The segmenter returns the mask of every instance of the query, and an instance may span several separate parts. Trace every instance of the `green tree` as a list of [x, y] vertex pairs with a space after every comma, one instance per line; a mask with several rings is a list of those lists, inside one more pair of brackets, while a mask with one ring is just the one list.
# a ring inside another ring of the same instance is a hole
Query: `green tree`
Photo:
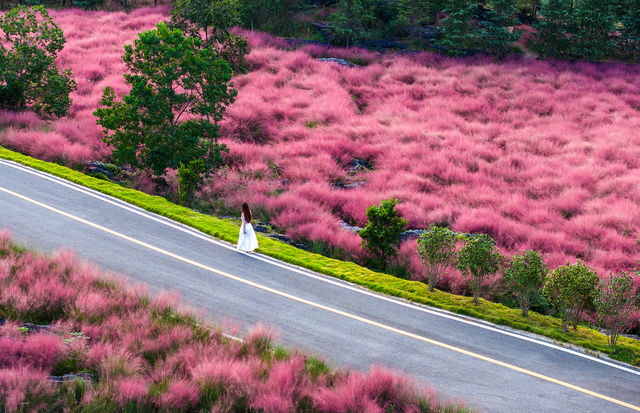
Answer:
[[619, 335], [624, 332], [631, 320], [631, 316], [638, 308], [640, 301], [640, 294], [636, 291], [634, 279], [632, 275], [623, 272], [619, 274], [612, 274], [607, 278], [600, 281], [595, 299], [595, 304], [599, 321], [605, 326], [609, 344], [615, 348]]
[[280, 35], [288, 35], [292, 33], [293, 27], [293, 18], [295, 13], [301, 8], [301, 4], [300, 0], [239, 0], [239, 7], [240, 19], [243, 26], [255, 30], [262, 30], [274, 32]]
[[550, 0], [542, 3], [539, 10], [540, 17], [534, 26], [536, 33], [533, 49], [537, 51], [542, 58], [552, 58], [565, 57], [569, 54], [571, 45], [569, 37], [574, 31], [574, 15], [572, 5], [572, 0]]
[[467, 237], [465, 244], [460, 250], [457, 255], [456, 262], [456, 268], [465, 276], [470, 278], [473, 291], [473, 300], [474, 304], [478, 305], [478, 301], [481, 283], [487, 276], [497, 273], [504, 258], [498, 251], [494, 239], [485, 234], [474, 234]]
[[504, 279], [505, 284], [509, 290], [515, 297], [521, 309], [523, 317], [527, 317], [529, 308], [532, 301], [540, 291], [544, 283], [548, 268], [537, 251], [529, 250], [524, 252], [520, 255], [516, 254], [512, 257], [508, 266], [505, 270]]
[[380, 205], [368, 206], [366, 213], [368, 220], [364, 228], [358, 233], [362, 239], [361, 247], [370, 251], [378, 260], [382, 268], [386, 268], [386, 265], [388, 257], [395, 256], [399, 245], [399, 237], [402, 233], [408, 221], [400, 216], [395, 208], [399, 201], [395, 199], [381, 201]]
[[65, 40], [62, 30], [54, 23], [43, 6], [28, 8], [20, 6], [0, 16], [0, 29], [3, 33], [3, 40], [0, 46], [0, 106], [7, 109], [23, 110], [30, 108], [39, 114], [54, 115], [60, 117], [66, 114], [71, 104], [70, 94], [76, 87], [69, 69], [59, 72], [55, 64], [56, 55], [63, 48]]
[[622, 3], [623, 7], [620, 16], [620, 21], [622, 25], [621, 35], [619, 39], [619, 45], [626, 57], [637, 60], [640, 54], [640, 2], [637, 0], [624, 0]]
[[477, 2], [470, 0], [451, 0], [444, 10], [448, 15], [442, 22], [442, 27], [444, 31], [443, 37], [439, 41], [439, 45], [447, 49], [448, 53], [453, 55], [464, 54], [464, 49], [469, 48], [478, 48], [479, 44], [481, 33], [476, 20], [477, 8]]
[[449, 229], [436, 226], [432, 224], [427, 231], [420, 235], [417, 242], [417, 248], [423, 264], [425, 267], [425, 275], [430, 291], [433, 291], [445, 270], [455, 262], [457, 235]]
[[495, 54], [499, 57], [504, 57], [509, 51], [509, 46], [520, 38], [521, 33], [514, 29], [516, 22], [516, 10], [514, 0], [492, 0], [492, 8], [489, 12], [488, 20], [484, 23], [483, 34], [483, 45], [485, 49]]
[[188, 35], [202, 40], [202, 47], [211, 47], [231, 66], [235, 73], [243, 73], [247, 72], [245, 57], [248, 52], [248, 44], [244, 37], [232, 34], [229, 30], [240, 23], [239, 6], [238, 0], [179, 0], [171, 11], [171, 27], [178, 28]]
[[152, 169], [156, 175], [163, 175], [168, 168], [177, 169], [181, 165], [196, 168], [194, 162], [203, 161], [205, 174], [213, 170], [222, 163], [221, 152], [227, 150], [226, 146], [218, 144], [218, 122], [222, 119], [225, 108], [233, 101], [237, 93], [230, 82], [232, 71], [228, 64], [211, 48], [203, 48], [200, 39], [187, 37], [178, 29], [169, 29], [164, 23], [160, 23], [152, 30], [139, 34], [133, 45], [125, 46], [124, 62], [129, 72], [124, 75], [125, 82], [132, 87], [130, 93], [117, 100], [114, 92], [109, 88], [105, 89], [98, 109], [94, 113], [105, 132], [104, 142], [114, 147], [112, 154], [117, 163]]
[[555, 269], [547, 276], [543, 287], [543, 291], [550, 305], [556, 310], [562, 321], [562, 329], [566, 331], [570, 321], [575, 331], [585, 309], [592, 305], [598, 282], [598, 276], [594, 270], [579, 260], [574, 264], [568, 264], [560, 266]]
[[601, 59], [611, 56], [613, 44], [609, 35], [616, 30], [615, 24], [616, 22], [613, 14], [610, 0], [576, 0], [575, 11], [576, 30], [572, 40], [572, 53], [578, 57], [590, 59]]
[[374, 21], [374, 14], [372, 4], [370, 0], [339, 0], [337, 11], [330, 16], [332, 28], [338, 42], [349, 47], [356, 41], [367, 39], [371, 36], [370, 28]]
[[398, 0], [398, 18], [405, 24], [409, 26], [410, 39], [414, 41], [414, 36], [415, 28], [426, 21], [430, 16], [433, 3], [431, 0]]

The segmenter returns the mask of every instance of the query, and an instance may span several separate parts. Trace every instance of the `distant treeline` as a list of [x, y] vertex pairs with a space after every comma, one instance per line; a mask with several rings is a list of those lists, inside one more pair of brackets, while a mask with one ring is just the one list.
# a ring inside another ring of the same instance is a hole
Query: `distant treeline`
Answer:
[[[602, 60], [614, 59], [636, 62], [640, 56], [640, 0], [497, 0], [487, 1], [463, 0], [211, 0], [214, 9], [217, 3], [227, 11], [230, 5], [237, 10], [237, 20], [246, 28], [271, 32], [277, 35], [329, 42], [337, 45], [372, 44], [372, 39], [400, 41], [409, 47], [428, 48], [452, 55], [474, 54], [480, 52], [499, 56], [530, 51], [543, 58]], [[13, 3], [36, 4], [59, 7], [79, 7], [100, 9], [129, 8], [151, 5], [168, 0], [0, 0], [0, 7], [6, 8]]]

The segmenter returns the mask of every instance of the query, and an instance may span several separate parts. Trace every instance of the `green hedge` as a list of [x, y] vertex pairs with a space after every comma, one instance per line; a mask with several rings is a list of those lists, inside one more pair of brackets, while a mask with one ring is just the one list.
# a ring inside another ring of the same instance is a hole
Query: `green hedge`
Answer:
[[[582, 326], [575, 332], [571, 330], [567, 332], [560, 329], [560, 319], [531, 312], [527, 318], [523, 318], [519, 309], [512, 309], [503, 305], [482, 300], [478, 306], [473, 305], [471, 297], [460, 296], [440, 291], [429, 292], [427, 285], [420, 282], [400, 279], [387, 274], [375, 272], [351, 262], [344, 262], [301, 250], [285, 243], [259, 235], [260, 252], [280, 260], [366, 287], [371, 290], [422, 304], [481, 319], [494, 323], [542, 335], [559, 342], [574, 344], [592, 351], [602, 352], [617, 360], [640, 366], [640, 341], [621, 337], [615, 352], [608, 346], [606, 336], [594, 329]], [[7, 149], [0, 146], [0, 157], [52, 174], [138, 206], [148, 211], [161, 215], [197, 229], [214, 237], [232, 243], [236, 243], [239, 226], [235, 223], [199, 213], [187, 208], [172, 203], [161, 197], [153, 196], [106, 181], [91, 177], [63, 166], [38, 160]]]

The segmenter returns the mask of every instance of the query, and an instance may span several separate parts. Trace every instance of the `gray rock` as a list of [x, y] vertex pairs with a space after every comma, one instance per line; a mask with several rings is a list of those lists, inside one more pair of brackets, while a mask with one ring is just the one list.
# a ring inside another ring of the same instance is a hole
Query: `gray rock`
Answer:
[[347, 230], [347, 231], [355, 233], [357, 233], [363, 228], [356, 226], [352, 226], [348, 224], [344, 221], [342, 220], [337, 221], [339, 222], [343, 229]]
[[399, 237], [400, 242], [403, 242], [412, 239], [416, 239], [425, 232], [427, 231], [423, 230], [407, 230], [402, 233]]
[[349, 162], [347, 172], [352, 174], [357, 172], [360, 171], [366, 171], [371, 170], [371, 164], [369, 161], [356, 158], [354, 158]]
[[270, 232], [268, 227], [264, 225], [260, 224], [256, 224], [253, 229], [257, 232], [264, 233], [268, 233]]
[[65, 374], [61, 376], [48, 376], [47, 381], [57, 383], [70, 382], [68, 381], [80, 380], [86, 382], [95, 382], [96, 378], [93, 374], [89, 373], [80, 373], [76, 374]]
[[315, 60], [326, 62], [333, 62], [338, 64], [342, 66], [352, 67], [356, 66], [356, 65], [346, 60], [338, 58], [318, 58]]
[[348, 190], [356, 188], [366, 184], [366, 181], [359, 181], [348, 184], [344, 184], [346, 183], [340, 182], [332, 183], [331, 185], [333, 189], [344, 189]]
[[52, 331], [52, 330], [51, 326], [47, 325], [39, 325], [31, 323], [24, 323], [19, 327], [28, 329], [28, 333], [50, 332]]

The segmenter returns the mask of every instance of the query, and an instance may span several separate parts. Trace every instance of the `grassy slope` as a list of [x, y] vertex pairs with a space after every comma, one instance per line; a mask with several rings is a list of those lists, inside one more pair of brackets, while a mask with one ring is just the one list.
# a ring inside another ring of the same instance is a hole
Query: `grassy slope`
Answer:
[[[413, 302], [440, 308], [456, 313], [471, 316], [491, 322], [542, 335], [557, 341], [581, 346], [591, 351], [602, 352], [615, 359], [640, 366], [640, 341], [621, 337], [615, 352], [607, 345], [606, 336], [591, 328], [580, 326], [576, 332], [572, 331], [565, 332], [561, 330], [559, 320], [553, 317], [532, 313], [527, 318], [523, 318], [519, 310], [483, 300], [480, 305], [474, 306], [470, 298], [437, 291], [430, 293], [426, 285], [419, 282], [400, 279], [386, 274], [375, 272], [354, 263], [340, 261], [298, 249], [282, 242], [259, 236], [260, 252], [275, 258], [366, 287], [374, 291], [406, 299]], [[153, 196], [106, 181], [94, 178], [62, 166], [38, 160], [0, 147], [0, 157], [18, 162], [22, 164], [60, 177], [112, 196], [187, 225], [227, 242], [235, 242], [237, 238], [238, 226], [234, 223], [199, 213], [172, 203], [161, 197]]]

